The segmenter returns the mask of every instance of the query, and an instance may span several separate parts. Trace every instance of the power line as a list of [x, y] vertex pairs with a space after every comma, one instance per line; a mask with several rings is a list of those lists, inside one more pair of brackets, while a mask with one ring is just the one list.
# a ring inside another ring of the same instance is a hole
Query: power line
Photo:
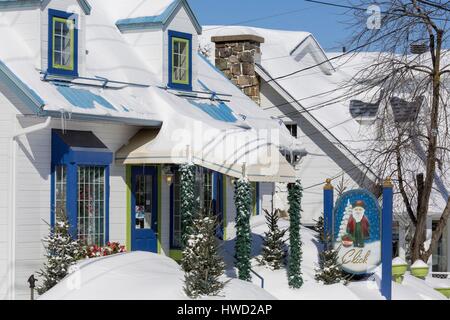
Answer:
[[291, 76], [320, 66], [329, 62], [340, 58], [357, 51], [378, 41], [385, 37], [395, 33], [399, 31], [395, 30], [392, 30], [392, 31], [385, 34], [375, 39], [365, 43], [350, 50], [344, 53], [328, 59], [314, 65], [306, 67], [302, 69], [289, 73], [285, 75], [279, 76], [267, 81], [268, 82], [274, 81], [286, 78]]
[[[304, 0], [304, 1], [323, 5], [335, 7], [347, 9], [367, 12], [367, 8], [363, 8], [354, 6], [346, 5], [339, 4], [316, 0]], [[409, 15], [406, 11], [404, 14], [399, 14], [392, 12], [384, 11], [380, 11], [381, 14], [389, 15], [399, 17], [405, 17]], [[430, 19], [442, 21], [448, 21], [450, 20], [446, 18], [434, 17], [430, 17]], [[428, 1], [418, 0], [419, 2], [432, 6], [430, 2], [426, 3]], [[438, 8], [441, 10], [450, 11], [450, 9], [442, 7]], [[436, 4], [434, 7], [437, 8]]]
[[312, 9], [314, 7], [306, 7], [308, 8], [303, 8], [301, 9], [288, 11], [277, 14], [270, 15], [252, 19], [240, 21], [229, 24], [224, 25], [205, 29], [203, 30], [206, 31], [221, 29], [226, 28], [230, 26], [233, 26], [247, 23], [259, 21], [268, 19], [292, 14], [297, 13], [303, 11]]

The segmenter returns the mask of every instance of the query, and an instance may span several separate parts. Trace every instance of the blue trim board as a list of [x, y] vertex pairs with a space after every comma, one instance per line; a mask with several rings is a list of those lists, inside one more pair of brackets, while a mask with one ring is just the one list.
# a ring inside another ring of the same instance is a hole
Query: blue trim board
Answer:
[[168, 26], [167, 25], [183, 5], [188, 15], [198, 34], [202, 34], [202, 28], [199, 22], [191, 8], [186, 0], [174, 0], [161, 14], [153, 16], [147, 16], [131, 18], [121, 19], [116, 22], [117, 28], [122, 32], [130, 30], [140, 30], [145, 29], [160, 28]]
[[[74, 13], [70, 13], [52, 9], [48, 9], [48, 46], [47, 73], [54, 75], [58, 75], [70, 77], [78, 77], [78, 27], [79, 19], [78, 15]], [[74, 30], [74, 42], [73, 55], [74, 53], [73, 62], [73, 70], [65, 70], [53, 67], [53, 18], [71, 19], [74, 20], [75, 29]]]
[[[179, 90], [192, 91], [192, 62], [193, 58], [192, 43], [192, 34], [185, 33], [171, 30], [169, 30], [168, 33], [168, 87]], [[184, 39], [189, 41], [189, 60], [188, 58], [189, 66], [188, 65], [189, 73], [189, 84], [185, 85], [185, 84], [172, 83], [172, 53], [173, 48], [172, 47], [172, 37]]]

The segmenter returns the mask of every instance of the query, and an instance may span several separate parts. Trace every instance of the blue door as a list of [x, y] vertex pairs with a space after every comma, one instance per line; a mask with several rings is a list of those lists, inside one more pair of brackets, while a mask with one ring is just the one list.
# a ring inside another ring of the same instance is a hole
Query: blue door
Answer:
[[141, 166], [139, 167], [132, 167], [131, 174], [131, 183], [132, 187], [131, 198], [131, 247], [132, 251], [142, 251], [157, 252], [157, 179], [157, 171], [155, 167]]

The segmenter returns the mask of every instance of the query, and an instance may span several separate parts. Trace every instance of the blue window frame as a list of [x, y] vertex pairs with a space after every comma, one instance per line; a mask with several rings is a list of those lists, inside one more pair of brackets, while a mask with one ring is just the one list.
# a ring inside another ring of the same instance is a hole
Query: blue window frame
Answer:
[[49, 9], [48, 14], [49, 19], [48, 24], [48, 64], [47, 73], [52, 74], [73, 77], [78, 77], [78, 15], [74, 13], [69, 13], [57, 10]]
[[110, 165], [112, 161], [112, 154], [92, 132], [68, 131], [52, 130], [51, 194], [51, 225], [54, 226], [59, 216], [65, 214], [70, 226], [70, 234], [75, 237], [90, 245], [102, 245], [109, 241], [109, 187]]
[[168, 87], [176, 89], [190, 91], [192, 90], [192, 35], [185, 33], [169, 30], [168, 33], [168, 49]]

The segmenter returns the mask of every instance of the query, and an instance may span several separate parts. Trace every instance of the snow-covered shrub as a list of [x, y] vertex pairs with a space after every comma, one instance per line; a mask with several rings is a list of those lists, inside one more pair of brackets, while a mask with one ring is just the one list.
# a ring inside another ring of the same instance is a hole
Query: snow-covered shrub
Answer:
[[266, 265], [275, 270], [279, 269], [283, 266], [286, 255], [285, 246], [285, 242], [284, 237], [288, 229], [281, 231], [278, 225], [279, 215], [279, 209], [271, 212], [264, 210], [265, 214], [266, 222], [269, 231], [265, 232], [263, 245], [262, 250], [261, 258], [258, 260], [261, 265]]
[[215, 231], [217, 226], [217, 219], [209, 212], [205, 210], [197, 218], [193, 220], [192, 232], [189, 236], [185, 247], [182, 254], [182, 265], [186, 267], [185, 272], [185, 285], [184, 290], [189, 297], [195, 298], [206, 295], [217, 295], [224, 288], [225, 283], [219, 279], [224, 273], [225, 265], [218, 251], [217, 239], [215, 235]]
[[60, 281], [68, 274], [70, 267], [83, 257], [82, 247], [78, 241], [72, 238], [69, 232], [69, 225], [67, 220], [64, 215], [60, 215], [54, 227], [50, 228], [50, 235], [42, 240], [46, 245], [46, 256], [47, 260], [44, 264], [44, 268], [37, 272], [39, 279], [37, 290], [39, 294], [43, 294], [58, 283]]
[[342, 271], [341, 266], [338, 261], [338, 251], [332, 248], [331, 237], [325, 235], [325, 232], [323, 224], [323, 217], [320, 217], [316, 224], [315, 229], [318, 233], [317, 238], [319, 242], [319, 264], [318, 268], [315, 268], [315, 280], [326, 285], [331, 284], [338, 283], [344, 280], [344, 277]]

